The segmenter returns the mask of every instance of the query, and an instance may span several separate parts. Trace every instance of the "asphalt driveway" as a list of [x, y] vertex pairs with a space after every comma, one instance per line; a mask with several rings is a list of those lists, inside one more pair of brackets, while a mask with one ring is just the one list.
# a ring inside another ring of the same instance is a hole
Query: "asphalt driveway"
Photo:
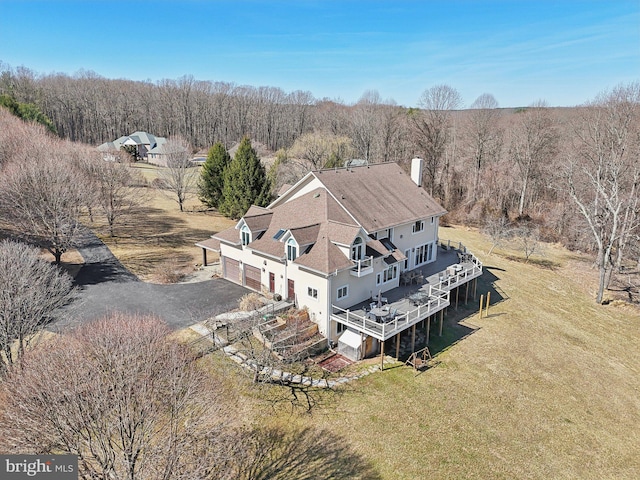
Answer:
[[72, 326], [115, 312], [154, 314], [166, 321], [172, 328], [181, 329], [220, 313], [236, 308], [240, 297], [249, 292], [245, 288], [223, 279], [212, 279], [195, 283], [160, 285], [142, 282], [122, 265], [106, 246], [88, 229], [83, 235], [78, 249], [85, 262], [75, 279], [76, 289], [76, 299], [61, 312], [61, 318], [49, 327], [56, 329]]

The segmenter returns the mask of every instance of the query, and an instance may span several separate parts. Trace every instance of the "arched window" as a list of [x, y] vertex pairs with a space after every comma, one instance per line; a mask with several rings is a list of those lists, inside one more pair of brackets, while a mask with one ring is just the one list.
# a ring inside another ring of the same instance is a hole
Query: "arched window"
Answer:
[[363, 241], [361, 237], [357, 237], [354, 242], [351, 248], [351, 259], [354, 260], [360, 260], [363, 258], [364, 248]]
[[287, 258], [290, 262], [291, 261], [295, 260], [297, 257], [297, 249], [298, 247], [296, 242], [293, 238], [289, 238], [287, 242]]
[[251, 238], [251, 233], [249, 229], [245, 224], [241, 229], [241, 235], [242, 245], [248, 245], [249, 242], [250, 244]]

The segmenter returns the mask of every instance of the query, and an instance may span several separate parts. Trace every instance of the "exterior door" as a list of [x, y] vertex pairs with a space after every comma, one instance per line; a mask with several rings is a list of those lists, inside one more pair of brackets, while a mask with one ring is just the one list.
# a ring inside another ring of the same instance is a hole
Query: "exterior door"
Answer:
[[275, 274], [271, 272], [269, 274], [269, 292], [271, 293], [275, 293]]
[[288, 283], [287, 296], [288, 300], [295, 300], [295, 287], [294, 280], [288, 279]]
[[224, 257], [224, 278], [231, 281], [235, 283], [240, 283], [240, 276], [239, 261], [225, 257]]
[[261, 290], [261, 272], [259, 268], [253, 267], [245, 264], [244, 271], [244, 275], [245, 279], [244, 285], [253, 290], [260, 292]]

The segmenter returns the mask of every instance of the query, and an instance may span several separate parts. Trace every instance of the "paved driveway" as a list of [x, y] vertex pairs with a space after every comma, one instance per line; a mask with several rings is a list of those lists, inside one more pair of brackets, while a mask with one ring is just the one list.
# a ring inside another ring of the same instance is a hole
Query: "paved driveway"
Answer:
[[88, 230], [82, 238], [81, 245], [78, 249], [86, 263], [76, 277], [77, 298], [63, 310], [61, 319], [51, 325], [53, 329], [76, 325], [82, 322], [101, 317], [110, 312], [151, 313], [163, 319], [173, 328], [183, 328], [222, 312], [236, 308], [238, 299], [249, 290], [223, 279], [212, 279], [201, 282], [169, 285], [159, 285], [142, 282], [119, 262], [105, 245]]

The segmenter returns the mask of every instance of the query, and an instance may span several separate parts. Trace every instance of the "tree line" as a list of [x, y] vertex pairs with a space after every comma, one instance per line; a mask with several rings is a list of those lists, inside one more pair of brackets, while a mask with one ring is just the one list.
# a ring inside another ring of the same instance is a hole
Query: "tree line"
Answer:
[[[25, 68], [12, 69], [6, 66], [0, 75], [0, 93], [36, 106], [52, 120], [61, 137], [94, 145], [140, 128], [158, 135], [183, 138], [193, 150], [208, 149], [217, 142], [227, 150], [245, 137], [263, 145], [276, 158], [269, 175], [274, 194], [284, 183], [293, 183], [310, 169], [340, 166], [356, 157], [371, 163], [394, 161], [408, 168], [413, 155], [424, 158], [423, 185], [449, 212], [448, 221], [469, 223], [482, 227], [503, 217], [544, 240], [560, 241], [571, 248], [594, 252], [606, 288], [613, 272], [640, 258], [637, 225], [637, 171], [639, 116], [639, 82], [619, 85], [574, 108], [550, 108], [542, 99], [520, 108], [500, 109], [498, 101], [491, 93], [482, 94], [465, 109], [460, 93], [449, 85], [436, 85], [425, 90], [418, 100], [417, 108], [404, 108], [369, 90], [354, 104], [315, 98], [308, 92], [287, 93], [275, 87], [256, 87], [197, 81], [189, 76], [152, 83], [105, 79], [93, 73], [39, 75]], [[230, 216], [241, 215], [246, 206]]]

